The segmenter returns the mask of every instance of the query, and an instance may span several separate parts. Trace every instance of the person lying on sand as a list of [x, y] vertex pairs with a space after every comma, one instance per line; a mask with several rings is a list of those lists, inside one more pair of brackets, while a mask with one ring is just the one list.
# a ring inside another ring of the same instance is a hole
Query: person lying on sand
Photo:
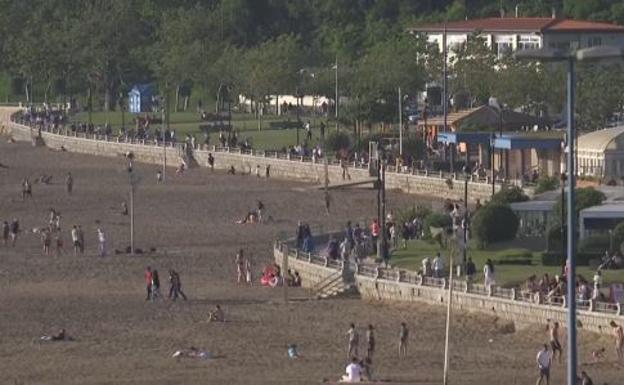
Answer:
[[40, 340], [43, 341], [72, 341], [73, 339], [67, 335], [65, 329], [60, 329], [58, 333], [57, 334], [40, 336]]
[[592, 358], [593, 358], [595, 362], [597, 362], [603, 359], [604, 359], [606, 349], [603, 347], [592, 351]]
[[213, 311], [209, 312], [208, 318], [208, 322], [225, 322], [225, 315], [223, 311], [220, 306], [221, 305], [216, 305], [215, 309]]
[[212, 358], [212, 354], [210, 352], [191, 346], [191, 348], [178, 350], [173, 353], [172, 358], [175, 358], [179, 360], [182, 358], [208, 359]]

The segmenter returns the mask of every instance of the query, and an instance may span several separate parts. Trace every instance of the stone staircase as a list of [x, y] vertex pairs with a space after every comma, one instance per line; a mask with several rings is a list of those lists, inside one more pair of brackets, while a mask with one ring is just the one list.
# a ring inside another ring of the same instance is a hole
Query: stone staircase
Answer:
[[357, 294], [357, 290], [353, 272], [348, 267], [341, 271], [337, 271], [333, 274], [330, 275], [312, 287], [312, 296], [316, 299], [325, 299], [338, 297], [349, 296]]

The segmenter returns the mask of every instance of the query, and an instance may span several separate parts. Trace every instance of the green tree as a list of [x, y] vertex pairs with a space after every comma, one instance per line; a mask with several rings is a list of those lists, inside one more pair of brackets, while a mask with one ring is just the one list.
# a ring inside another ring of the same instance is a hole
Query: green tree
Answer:
[[519, 225], [519, 219], [508, 205], [497, 203], [491, 203], [486, 205], [477, 211], [472, 222], [472, 230], [478, 241], [479, 247], [484, 247], [492, 243], [510, 240], [514, 239]]
[[[575, 204], [575, 210], [577, 218], [579, 214], [583, 209], [602, 204], [602, 203], [606, 198], [605, 194], [591, 187], [585, 188], [576, 188], [575, 193], [576, 193]], [[553, 209], [553, 215], [558, 223], [563, 223], [561, 219], [561, 205], [567, 201], [567, 194], [564, 201], [560, 196]], [[564, 216], [567, 211], [567, 204], [564, 208]]]

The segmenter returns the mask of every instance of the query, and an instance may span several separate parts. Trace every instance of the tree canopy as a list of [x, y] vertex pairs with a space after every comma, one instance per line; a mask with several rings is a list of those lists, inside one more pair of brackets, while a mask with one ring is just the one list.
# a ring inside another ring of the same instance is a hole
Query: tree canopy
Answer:
[[[389, 122], [396, 119], [398, 86], [407, 95], [414, 96], [430, 81], [439, 81], [442, 75], [441, 56], [421, 37], [410, 35], [405, 30], [419, 23], [499, 16], [501, 8], [511, 14], [516, 8], [521, 16], [549, 16], [552, 12], [576, 18], [624, 23], [624, 7], [621, 1], [605, 0], [271, 0], [85, 0], [78, 6], [71, 0], [0, 0], [3, 11], [0, 15], [0, 72], [9, 88], [22, 101], [64, 100], [71, 97], [86, 98], [102, 109], [112, 109], [133, 83], [158, 83], [162, 93], [175, 92], [175, 107], [181, 93], [221, 98], [223, 89], [244, 95], [261, 104], [269, 94], [311, 92], [333, 97], [335, 61], [339, 63], [340, 93], [354, 101], [344, 111], [346, 119]], [[482, 39], [475, 36], [458, 48], [450, 73], [450, 90], [458, 100], [463, 97], [469, 104], [482, 103], [494, 95], [511, 108], [521, 107], [535, 114], [561, 110], [565, 87], [562, 68], [517, 62], [508, 57], [497, 57]], [[585, 128], [596, 128], [622, 106], [622, 94], [616, 91], [624, 82], [620, 67], [604, 69], [589, 66], [579, 69], [579, 125]]]

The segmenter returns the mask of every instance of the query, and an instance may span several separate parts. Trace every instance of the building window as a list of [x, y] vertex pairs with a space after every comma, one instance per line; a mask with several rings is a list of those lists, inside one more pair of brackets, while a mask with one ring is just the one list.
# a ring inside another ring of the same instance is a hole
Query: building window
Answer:
[[588, 40], [588, 47], [600, 46], [602, 43], [601, 37], [590, 37]]
[[498, 58], [501, 58], [511, 53], [512, 49], [512, 44], [509, 42], [498, 42], [494, 44], [495, 50], [495, 52]]
[[570, 43], [568, 42], [552, 42], [548, 44], [551, 49], [563, 50], [561, 51], [566, 51], [570, 49]]
[[535, 49], [539, 49], [540, 43], [540, 38], [536, 36], [520, 36], [518, 40], [518, 45], [517, 49], [520, 50]]

